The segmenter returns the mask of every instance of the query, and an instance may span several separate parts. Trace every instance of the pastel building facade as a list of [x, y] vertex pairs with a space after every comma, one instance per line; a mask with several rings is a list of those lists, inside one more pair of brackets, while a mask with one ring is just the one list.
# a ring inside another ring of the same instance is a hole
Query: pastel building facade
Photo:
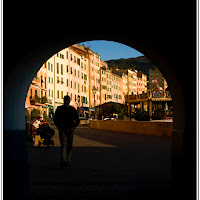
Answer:
[[[89, 62], [89, 66], [90, 76], [89, 74], [90, 82], [90, 87], [89, 91], [90, 95], [90, 105], [93, 107], [99, 105], [100, 105], [100, 98], [101, 100], [100, 91], [100, 56], [99, 54], [94, 52], [89, 49], [88, 50]], [[96, 89], [96, 93], [94, 94], [92, 89], [93, 89], [94, 86]]]
[[[123, 70], [113, 69], [109, 69], [108, 64], [100, 58], [99, 54], [94, 52], [89, 48], [83, 45], [79, 45], [75, 44], [58, 52], [46, 61], [38, 72], [36, 77], [33, 80], [28, 91], [25, 106], [28, 107], [37, 107], [42, 110], [48, 113], [46, 114], [54, 113], [58, 106], [63, 104], [63, 97], [68, 94], [71, 98], [71, 105], [75, 107], [87, 107], [91, 108], [98, 105], [109, 102], [125, 103], [125, 99], [124, 96], [128, 94], [140, 94], [146, 91], [147, 80], [145, 75], [129, 69]], [[29, 102], [36, 97], [46, 99], [46, 101], [39, 101], [34, 105]], [[43, 104], [45, 105], [38, 105]]]
[[25, 107], [28, 111], [30, 115], [31, 113], [31, 111], [35, 109], [41, 110], [39, 111], [43, 113], [46, 112], [47, 112], [48, 105], [47, 86], [47, 74], [46, 65], [43, 65], [37, 73], [33, 79], [29, 88], [25, 102]]
[[140, 94], [148, 92], [147, 91], [147, 76], [141, 73], [138, 73], [137, 76], [137, 94]]
[[161, 89], [166, 90], [168, 86], [166, 79], [165, 79], [157, 67], [156, 66], [155, 70], [151, 69], [149, 71], [149, 88], [150, 90], [154, 90]]

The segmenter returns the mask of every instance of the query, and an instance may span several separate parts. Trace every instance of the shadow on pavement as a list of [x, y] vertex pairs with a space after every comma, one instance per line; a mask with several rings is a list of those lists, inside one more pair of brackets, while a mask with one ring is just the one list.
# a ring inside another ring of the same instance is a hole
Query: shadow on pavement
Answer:
[[[74, 146], [72, 156], [72, 166], [67, 168], [62, 168], [59, 166], [60, 152], [59, 146], [51, 147], [50, 148], [42, 147], [40, 149], [31, 147], [29, 152], [30, 162], [30, 173], [31, 195], [31, 199], [59, 199], [63, 198], [68, 199], [97, 199], [108, 198], [113, 199], [117, 198], [140, 199], [170, 199], [171, 189], [171, 143], [169, 139], [163, 139], [158, 137], [131, 135], [133, 134], [98, 130], [86, 128], [77, 128], [74, 137]], [[58, 140], [58, 136], [56, 132], [54, 140]]]

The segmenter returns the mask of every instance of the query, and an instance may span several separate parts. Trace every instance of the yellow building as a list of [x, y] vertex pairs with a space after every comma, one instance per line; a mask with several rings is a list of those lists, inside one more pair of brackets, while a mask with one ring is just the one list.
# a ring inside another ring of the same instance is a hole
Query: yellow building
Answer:
[[147, 91], [147, 76], [139, 72], [137, 74], [137, 94], [140, 94], [148, 92]]
[[157, 66], [155, 70], [151, 69], [149, 71], [149, 89], [153, 90], [157, 89], [161, 89], [162, 87], [163, 91], [164, 89], [165, 91], [168, 86], [166, 80], [162, 75], [158, 68], [157, 69]]
[[[138, 92], [143, 93], [141, 92], [146, 91], [147, 80], [144, 74], [139, 74], [136, 70], [128, 69], [111, 69], [113, 73], [117, 75], [122, 77], [122, 85], [123, 95], [139, 94], [138, 93]], [[143, 85], [145, 87], [140, 87]]]

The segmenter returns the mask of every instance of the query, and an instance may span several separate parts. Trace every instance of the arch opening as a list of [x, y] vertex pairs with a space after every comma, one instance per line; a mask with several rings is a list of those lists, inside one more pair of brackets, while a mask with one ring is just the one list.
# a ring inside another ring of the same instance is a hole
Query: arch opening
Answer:
[[[24, 99], [26, 95], [27, 90], [30, 83], [30, 77], [34, 77], [34, 75], [37, 70], [32, 65], [31, 60], [27, 62], [29, 63], [23, 63], [21, 66], [24, 71], [20, 76], [21, 78], [23, 75], [23, 84], [24, 82], [23, 88], [23, 90], [21, 86], [22, 82], [20, 83], [15, 84], [17, 85], [15, 86], [19, 88], [19, 97], [17, 98], [18, 108], [16, 108], [16, 113], [19, 113], [19, 116], [13, 115], [11, 117], [10, 123], [6, 122], [6, 126], [5, 127], [9, 130], [24, 130], [25, 128], [25, 124], [22, 119], [23, 116], [24, 118], [24, 114], [21, 109], [25, 107], [22, 103], [22, 99]], [[182, 91], [178, 89], [176, 91], [174, 87], [171, 86], [176, 85], [176, 87], [180, 87], [178, 81], [175, 77], [175, 75], [173, 71], [168, 64], [169, 63], [166, 63], [162, 65], [161, 60], [165, 60], [165, 58], [163, 58], [157, 60], [158, 66], [160, 70], [165, 76], [169, 85], [172, 90], [172, 96], [175, 101], [174, 112], [174, 122], [175, 126], [174, 128], [181, 131], [184, 129], [184, 125], [183, 121], [180, 120], [184, 118], [184, 115], [181, 115], [181, 119], [177, 117], [180, 116], [179, 110], [181, 109], [181, 113], [185, 113], [181, 106], [183, 106], [183, 103], [179, 104], [179, 99], [182, 103], [183, 102], [181, 98], [182, 95], [179, 95]], [[52, 55], [56, 52], [51, 50], [47, 51], [47, 52], [44, 57], [40, 57], [36, 59], [33, 63], [37, 64], [34, 66], [42, 66], [44, 62], [44, 60], [46, 61], [49, 56], [52, 57]], [[152, 52], [144, 51], [148, 57], [152, 60], [156, 59], [154, 54], [152, 57]], [[6, 102], [6, 107], [11, 104], [11, 100], [8, 95], [5, 97], [9, 99], [10, 100]], [[7, 85], [8, 89], [12, 89], [11, 88], [10, 84]], [[25, 68], [25, 66], [29, 66], [31, 68]], [[15, 122], [15, 123], [11, 125], [11, 122]], [[168, 70], [165, 68], [169, 67]], [[27, 89], [24, 89], [24, 85], [25, 87]], [[51, 70], [51, 66], [50, 64], [50, 68]], [[7, 80], [10, 81], [11, 79]], [[34, 56], [33, 59], [34, 61]], [[178, 95], [177, 93], [178, 90]]]

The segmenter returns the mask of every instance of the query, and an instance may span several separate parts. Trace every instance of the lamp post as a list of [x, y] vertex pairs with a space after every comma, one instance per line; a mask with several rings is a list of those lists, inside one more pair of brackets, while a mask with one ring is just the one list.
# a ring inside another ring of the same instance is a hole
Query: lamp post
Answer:
[[94, 86], [93, 85], [92, 92], [94, 96], [94, 119], [95, 117], [95, 95], [97, 90], [98, 89]]

